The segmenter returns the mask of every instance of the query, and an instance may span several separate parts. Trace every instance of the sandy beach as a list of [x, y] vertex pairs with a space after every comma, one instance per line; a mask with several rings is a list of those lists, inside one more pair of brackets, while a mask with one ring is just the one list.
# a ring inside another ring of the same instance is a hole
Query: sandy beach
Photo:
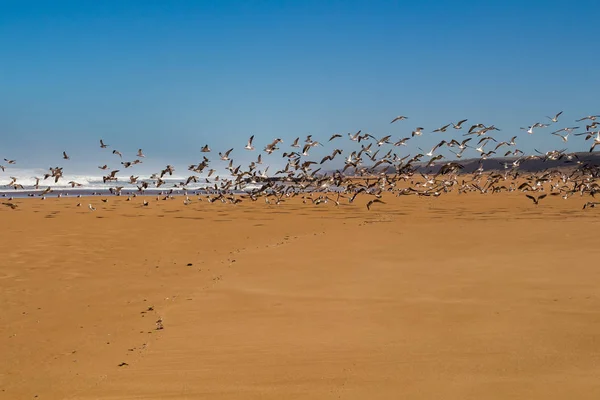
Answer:
[[598, 22], [600, 2], [296, 1], [37, 1], [0, 3], [0, 316], [0, 400], [600, 400], [600, 138]]
[[537, 207], [521, 193], [490, 195], [449, 193], [442, 199], [386, 196], [368, 212], [363, 198], [352, 204], [307, 206], [298, 197], [276, 205], [245, 201], [237, 205], [199, 202], [184, 207], [182, 197], [141, 206], [141, 199], [109, 198], [107, 204], [91, 197], [97, 211], [75, 206], [80, 199], [18, 199], [18, 209], [0, 208], [2, 227], [0, 271], [0, 399], [143, 399], [150, 398], [263, 399], [267, 398], [358, 399], [495, 399], [518, 398], [539, 399], [600, 398], [600, 289], [599, 249], [595, 233], [600, 229], [599, 209], [581, 210], [577, 199], [548, 198]]

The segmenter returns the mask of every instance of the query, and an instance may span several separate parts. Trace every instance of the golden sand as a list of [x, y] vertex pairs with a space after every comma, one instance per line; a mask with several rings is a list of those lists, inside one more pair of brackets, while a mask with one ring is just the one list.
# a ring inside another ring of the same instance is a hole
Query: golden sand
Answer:
[[[384, 196], [385, 204], [374, 204], [369, 213], [366, 209], [367, 196], [337, 207], [332, 204], [306, 205], [296, 198], [275, 206], [245, 201], [239, 205], [199, 202], [184, 207], [182, 197], [141, 206], [142, 199], [111, 198], [104, 204], [97, 198], [83, 199], [84, 207], [74, 207], [80, 199], [15, 199], [18, 209], [0, 208], [1, 235], [0, 248], [0, 399], [11, 399], [263, 399], [600, 399], [600, 209], [581, 209], [585, 199], [549, 197], [536, 206], [521, 193], [467, 194], [430, 198]], [[98, 208], [94, 213], [85, 207], [90, 201]]]

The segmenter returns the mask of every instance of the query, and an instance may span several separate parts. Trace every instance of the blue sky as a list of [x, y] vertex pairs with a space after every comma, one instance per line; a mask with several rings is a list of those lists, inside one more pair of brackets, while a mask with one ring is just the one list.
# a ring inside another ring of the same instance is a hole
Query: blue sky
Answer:
[[[242, 149], [251, 133], [256, 135], [257, 148], [279, 136], [288, 144], [296, 137], [311, 134], [325, 142], [332, 133], [369, 132], [378, 137], [391, 133], [395, 139], [407, 136], [418, 125], [430, 130], [463, 118], [500, 127], [499, 140], [519, 135], [519, 148], [528, 151], [561, 148], [562, 142], [546, 130], [530, 136], [519, 130], [563, 109], [562, 127], [583, 116], [600, 113], [598, 94], [600, 83], [597, 18], [600, 3], [591, 1], [313, 1], [0, 1], [0, 158], [17, 158], [21, 167], [64, 165], [60, 152], [68, 150], [72, 167], [93, 170], [98, 163], [117, 162], [97, 148], [100, 137], [131, 159], [140, 146], [148, 156], [145, 168], [153, 169], [170, 163], [182, 168], [201, 159], [200, 147], [208, 142], [216, 152], [234, 147], [233, 157], [242, 162], [255, 157]], [[403, 151], [415, 154], [417, 146], [428, 149], [443, 136], [427, 134]], [[579, 138], [569, 142], [569, 150], [587, 149], [589, 145]], [[390, 126], [389, 121], [400, 113], [410, 118]], [[352, 144], [345, 139], [340, 145], [350, 148]], [[330, 153], [330, 146], [314, 155]]]

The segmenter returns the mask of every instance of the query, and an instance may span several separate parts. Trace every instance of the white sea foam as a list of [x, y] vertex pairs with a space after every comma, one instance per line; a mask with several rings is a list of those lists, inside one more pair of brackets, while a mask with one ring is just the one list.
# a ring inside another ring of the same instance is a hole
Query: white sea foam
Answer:
[[[26, 190], [33, 190], [36, 183], [36, 177], [40, 178], [39, 185], [39, 191], [43, 190], [50, 187], [54, 190], [67, 191], [101, 191], [116, 187], [122, 187], [126, 190], [137, 190], [137, 184], [129, 184], [129, 178], [125, 176], [120, 176], [117, 181], [104, 182], [102, 175], [72, 175], [66, 174], [56, 182], [51, 176], [44, 180], [44, 175], [50, 171], [39, 169], [29, 169], [7, 168], [5, 172], [0, 172], [0, 192], [12, 192], [15, 190], [8, 185], [16, 177], [16, 183], [23, 185]], [[165, 183], [157, 188], [152, 185], [157, 181], [152, 179], [147, 176], [140, 175], [138, 180], [150, 183], [149, 188], [145, 191], [152, 192], [167, 191], [173, 189], [176, 191], [182, 191], [185, 189], [174, 187], [187, 180], [187, 176], [166, 175], [162, 178]], [[215, 183], [219, 183], [212, 178], [208, 178], [208, 184], [205, 178], [199, 178], [197, 183], [192, 182], [186, 186], [186, 190], [190, 191], [213, 187]], [[250, 184], [245, 187], [245, 190], [252, 190], [260, 188], [263, 185], [257, 184]], [[72, 181], [82, 185], [73, 187], [68, 183]]]
[[4, 173], [0, 173], [0, 187], [5, 186], [12, 182], [14, 177], [16, 179], [16, 183], [23, 185], [25, 187], [33, 187], [36, 183], [36, 178], [40, 178], [39, 183], [40, 187], [51, 187], [55, 188], [64, 187], [71, 187], [68, 182], [73, 181], [81, 184], [87, 187], [92, 187], [103, 183], [102, 176], [78, 175], [73, 175], [65, 174], [57, 183], [51, 176], [44, 180], [44, 174], [47, 174], [49, 171], [37, 169], [7, 169]]

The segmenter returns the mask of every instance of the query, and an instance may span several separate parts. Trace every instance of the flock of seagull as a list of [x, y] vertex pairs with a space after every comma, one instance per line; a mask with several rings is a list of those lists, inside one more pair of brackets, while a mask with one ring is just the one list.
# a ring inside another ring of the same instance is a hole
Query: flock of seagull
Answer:
[[[519, 191], [536, 206], [549, 195], [567, 199], [575, 195], [585, 198], [584, 209], [600, 205], [594, 198], [600, 190], [598, 165], [581, 161], [577, 153], [568, 153], [565, 149], [527, 155], [517, 148], [518, 135], [501, 142], [491, 135], [501, 131], [496, 126], [477, 123], [467, 128], [467, 119], [450, 122], [427, 134], [440, 136], [441, 140], [428, 151], [423, 150], [415, 155], [399, 155], [399, 150], [419, 136], [426, 134], [424, 127], [415, 127], [408, 136], [395, 139], [390, 135], [379, 137], [360, 132], [330, 135], [327, 144], [345, 139], [357, 148], [351, 151], [344, 150], [348, 145], [337, 148], [320, 160], [310, 160], [309, 155], [312, 148], [325, 145], [309, 135], [304, 139], [297, 138], [285, 149], [281, 137], [270, 141], [246, 168], [234, 163], [232, 148], [217, 153], [219, 159], [212, 161], [209, 156], [213, 151], [208, 144], [200, 148], [200, 162], [188, 166], [189, 176], [184, 180], [167, 188], [166, 178], [172, 176], [175, 168], [169, 165], [145, 179], [132, 175], [126, 178], [121, 177], [122, 170], [132, 168], [146, 157], [140, 148], [131, 161], [123, 161], [123, 154], [100, 139], [99, 146], [122, 166], [115, 170], [106, 164], [97, 167], [106, 173], [101, 180], [114, 186], [109, 189], [110, 193], [117, 196], [126, 195], [129, 202], [150, 188], [161, 188], [156, 201], [175, 199], [176, 191], [184, 194], [183, 204], [187, 206], [196, 201], [237, 204], [241, 202], [262, 200], [268, 204], [279, 204], [292, 197], [300, 196], [304, 203], [315, 205], [353, 203], [358, 195], [367, 197], [366, 207], [370, 210], [374, 204], [383, 203], [382, 196], [385, 191], [400, 197], [409, 195], [435, 197], [454, 191], [459, 193], [478, 192], [482, 194]], [[521, 128], [528, 135], [537, 134], [555, 136], [563, 143], [568, 142], [570, 135], [577, 136], [590, 143], [589, 152], [593, 152], [600, 143], [600, 115], [591, 115], [576, 120], [579, 126], [552, 129], [562, 115], [562, 111], [544, 121]], [[35, 178], [36, 182], [29, 196], [44, 198], [53, 192], [52, 187], [42, 184], [49, 179], [56, 183], [64, 178], [63, 167], [52, 167], [40, 178]], [[535, 173], [523, 173], [518, 167], [527, 160], [564, 161], [564, 166], [546, 169]], [[460, 161], [467, 150], [479, 156], [479, 168], [467, 175]], [[286, 166], [272, 174], [268, 175], [267, 157], [276, 157], [280, 152]], [[17, 160], [4, 158], [5, 165], [0, 165], [0, 172], [10, 173]], [[226, 167], [230, 177], [220, 177], [215, 174], [214, 161]], [[498, 167], [484, 170], [482, 160], [497, 157]], [[253, 134], [244, 146], [243, 151], [256, 152]], [[14, 176], [7, 187], [17, 190], [26, 189]], [[401, 115], [392, 119], [391, 124], [407, 123], [408, 117]], [[193, 183], [206, 183], [206, 188], [192, 191], [188, 188]], [[340, 168], [323, 170], [338, 157], [344, 161], [335, 161]], [[19, 206], [10, 198], [3, 205], [15, 209]], [[450, 160], [440, 153], [443, 148], [454, 154]], [[141, 206], [149, 206], [151, 201], [147, 197], [141, 201]], [[79, 182], [69, 181], [71, 187], [83, 187]], [[71, 160], [66, 151], [62, 153], [62, 160]], [[89, 203], [89, 211], [95, 211], [96, 207]], [[132, 190], [125, 189], [124, 181]]]

